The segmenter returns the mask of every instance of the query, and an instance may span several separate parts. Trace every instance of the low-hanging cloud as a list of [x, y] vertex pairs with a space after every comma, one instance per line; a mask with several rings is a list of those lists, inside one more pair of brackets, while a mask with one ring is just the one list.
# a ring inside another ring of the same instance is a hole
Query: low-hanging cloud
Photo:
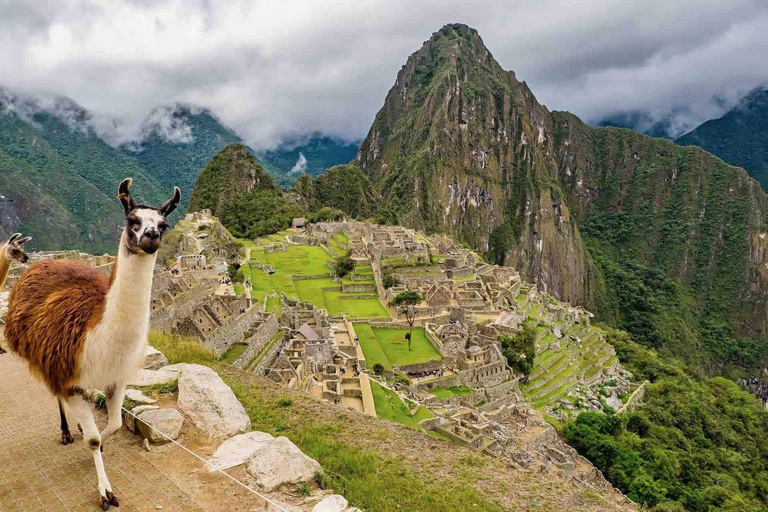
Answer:
[[289, 174], [299, 174], [306, 171], [308, 161], [304, 154], [300, 152], [297, 161], [291, 169]]
[[0, 53], [0, 85], [34, 96], [57, 93], [71, 98], [92, 113], [90, 125], [121, 143], [136, 141], [146, 134], [146, 116], [158, 116], [153, 127], [170, 140], [184, 141], [193, 136], [171, 111], [175, 102], [206, 106], [256, 148], [271, 148], [286, 134], [318, 132], [351, 140], [364, 137], [399, 69], [411, 53], [445, 23], [463, 22], [477, 29], [500, 64], [528, 83], [538, 99], [552, 109], [569, 110], [591, 123], [618, 112], [641, 112], [650, 119], [668, 119], [672, 130], [682, 132], [710, 117], [720, 115], [752, 87], [768, 78], [768, 4], [763, 0], [648, 0], [644, 2], [597, 0], [548, 0], [514, 3], [480, 0], [469, 3], [457, 0], [371, 0], [364, 2], [294, 0], [256, 3], [244, 0], [222, 2], [169, 0], [112, 2], [77, 0], [0, 0], [0, 47], [9, 50]]

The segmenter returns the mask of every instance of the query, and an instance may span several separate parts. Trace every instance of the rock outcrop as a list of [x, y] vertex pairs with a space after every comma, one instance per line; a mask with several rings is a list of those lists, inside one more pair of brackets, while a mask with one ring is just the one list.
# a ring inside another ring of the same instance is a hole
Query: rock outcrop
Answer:
[[179, 389], [178, 404], [182, 412], [205, 434], [215, 438], [223, 438], [242, 433], [250, 429], [250, 419], [230, 388], [223, 381], [216, 372], [205, 366], [190, 364], [183, 367], [178, 384]]
[[250, 459], [261, 445], [263, 443], [274, 439], [272, 435], [262, 432], [255, 431], [234, 436], [228, 439], [222, 443], [208, 460], [215, 468], [209, 466], [209, 471], [212, 472], [218, 469], [227, 469], [244, 464]]
[[285, 437], [280, 437], [258, 444], [247, 464], [247, 472], [255, 478], [257, 483], [268, 492], [287, 484], [299, 484], [313, 481], [316, 475], [322, 471], [320, 464], [306, 455], [293, 443]]

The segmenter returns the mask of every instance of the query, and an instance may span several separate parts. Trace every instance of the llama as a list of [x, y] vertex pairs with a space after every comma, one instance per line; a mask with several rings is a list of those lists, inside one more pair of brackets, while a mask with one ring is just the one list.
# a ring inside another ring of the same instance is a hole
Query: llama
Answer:
[[[106, 474], [102, 458], [103, 442], [122, 426], [121, 410], [127, 385], [136, 375], [143, 359], [149, 327], [150, 297], [156, 254], [168, 225], [167, 218], [176, 207], [181, 197], [179, 188], [175, 187], [172, 197], [158, 208], [137, 204], [130, 194], [131, 178], [119, 184], [118, 193], [125, 211], [126, 225], [121, 234], [117, 257], [110, 277], [83, 263], [69, 260], [48, 260], [37, 263], [26, 270], [12, 291], [5, 329], [5, 338], [10, 349], [28, 362], [31, 371], [43, 381], [58, 400], [61, 423], [61, 442], [66, 445], [73, 442], [64, 410], [77, 422], [92, 453], [97, 473], [101, 506], [105, 510], [119, 505]], [[100, 433], [84, 393], [88, 389], [104, 390], [109, 417], [107, 427]]]
[[22, 245], [31, 240], [31, 237], [22, 238], [21, 233], [14, 233], [7, 242], [0, 247], [0, 290], [5, 283], [13, 261], [17, 261], [21, 263], [25, 263], [29, 260]]
[[[4, 286], [13, 261], [18, 261], [22, 263], [26, 263], [28, 258], [22, 245], [31, 240], [31, 237], [21, 238], [21, 233], [15, 233], [8, 241], [0, 247], [0, 290]], [[4, 354], [5, 350], [0, 345], [0, 354]]]

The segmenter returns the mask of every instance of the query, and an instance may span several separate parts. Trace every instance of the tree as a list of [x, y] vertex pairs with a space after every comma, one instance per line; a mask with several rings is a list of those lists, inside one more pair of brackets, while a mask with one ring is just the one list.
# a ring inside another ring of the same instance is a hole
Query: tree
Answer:
[[408, 349], [411, 350], [411, 342], [413, 326], [415, 319], [415, 311], [414, 306], [418, 305], [423, 299], [419, 293], [415, 291], [406, 291], [398, 293], [387, 305], [397, 308], [405, 316], [410, 328], [408, 335], [406, 338], [408, 342]]
[[499, 338], [502, 348], [502, 353], [506, 358], [509, 366], [519, 371], [525, 375], [529, 375], [533, 368], [535, 355], [535, 343], [536, 331], [532, 326], [526, 324], [512, 337], [500, 336]]

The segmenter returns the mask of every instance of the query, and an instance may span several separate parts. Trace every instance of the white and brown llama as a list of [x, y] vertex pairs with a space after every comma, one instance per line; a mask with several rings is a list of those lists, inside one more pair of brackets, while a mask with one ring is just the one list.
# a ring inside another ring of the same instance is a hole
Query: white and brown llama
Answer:
[[[16, 233], [11, 236], [7, 242], [0, 247], [0, 290], [3, 287], [7, 279], [13, 261], [24, 263], [28, 262], [28, 257], [22, 245], [31, 240], [31, 237], [22, 238], [21, 233]], [[6, 352], [0, 345], [0, 355]]]
[[[169, 214], [175, 209], [180, 199], [180, 189], [176, 187], [171, 198], [158, 208], [137, 204], [130, 194], [131, 179], [126, 179], [119, 185], [118, 196], [124, 208], [127, 223], [121, 235], [117, 258], [110, 277], [83, 263], [69, 260], [46, 260], [35, 264], [26, 271], [12, 290], [5, 329], [5, 338], [9, 349], [28, 361], [31, 372], [40, 377], [58, 399], [61, 421], [61, 442], [67, 444], [73, 442], [64, 410], [81, 426], [84, 438], [91, 449], [97, 473], [101, 505], [104, 510], [119, 505], [105, 471], [101, 452], [104, 441], [122, 426], [121, 411], [126, 385], [136, 374], [143, 360], [149, 326], [150, 300], [154, 266]], [[107, 427], [99, 433], [91, 407], [84, 396], [86, 389], [99, 389], [105, 392], [109, 417]]]

